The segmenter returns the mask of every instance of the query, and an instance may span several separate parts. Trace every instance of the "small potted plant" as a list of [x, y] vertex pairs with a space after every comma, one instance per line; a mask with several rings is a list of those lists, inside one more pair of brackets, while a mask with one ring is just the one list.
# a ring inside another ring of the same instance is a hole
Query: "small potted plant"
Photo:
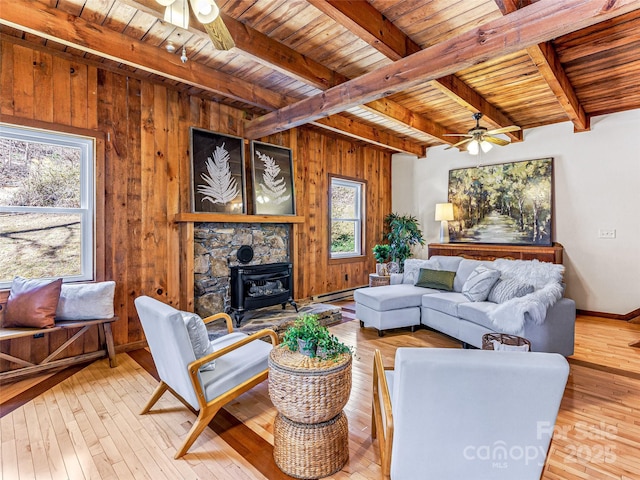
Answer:
[[327, 327], [320, 325], [317, 314], [303, 314], [285, 331], [281, 345], [285, 346], [292, 351], [297, 351], [312, 358], [319, 357], [326, 359], [333, 359], [343, 353], [351, 353], [350, 348], [345, 345], [329, 332]]
[[373, 247], [372, 251], [377, 263], [376, 264], [376, 274], [381, 275], [385, 275], [389, 272], [386, 271], [386, 263], [389, 259], [391, 249], [390, 245], [386, 244], [378, 244]]

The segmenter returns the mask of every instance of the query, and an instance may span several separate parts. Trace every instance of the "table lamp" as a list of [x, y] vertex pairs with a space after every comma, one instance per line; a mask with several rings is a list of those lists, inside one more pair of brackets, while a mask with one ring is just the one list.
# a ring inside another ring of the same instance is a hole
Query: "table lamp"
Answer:
[[448, 243], [449, 241], [448, 221], [454, 219], [453, 210], [453, 203], [437, 203], [435, 211], [435, 220], [441, 222], [440, 235], [440, 243]]

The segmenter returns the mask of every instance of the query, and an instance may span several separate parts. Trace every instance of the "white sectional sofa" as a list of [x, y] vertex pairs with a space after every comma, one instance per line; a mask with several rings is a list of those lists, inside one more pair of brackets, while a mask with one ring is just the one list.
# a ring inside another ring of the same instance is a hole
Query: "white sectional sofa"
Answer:
[[[406, 259], [404, 274], [391, 275], [391, 285], [386, 286], [361, 288], [355, 291], [356, 315], [363, 327], [375, 327], [381, 336], [384, 330], [403, 327], [425, 326], [446, 334], [459, 340], [465, 344], [480, 348], [483, 334], [495, 332], [517, 335], [530, 340], [532, 351], [558, 353], [569, 357], [574, 351], [575, 301], [563, 297], [564, 287], [562, 283], [563, 266], [534, 260], [513, 260], [499, 259], [492, 261], [471, 260], [452, 256], [433, 256], [429, 259]], [[469, 276], [475, 276], [484, 268], [499, 271], [499, 280], [489, 293], [489, 299], [472, 301], [475, 292], [469, 290]], [[422, 270], [455, 272], [451, 291], [415, 286]], [[511, 298], [507, 295], [497, 299], [502, 303], [493, 302], [498, 295], [497, 284], [504, 281], [501, 288], [507, 284], [527, 286], [531, 293]]]

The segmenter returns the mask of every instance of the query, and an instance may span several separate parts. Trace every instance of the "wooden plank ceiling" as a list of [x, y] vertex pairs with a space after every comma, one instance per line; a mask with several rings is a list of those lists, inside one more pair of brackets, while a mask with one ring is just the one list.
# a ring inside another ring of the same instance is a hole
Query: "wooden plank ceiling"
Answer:
[[[483, 112], [482, 125], [492, 129], [516, 124], [524, 129], [557, 122], [572, 121], [576, 132], [588, 130], [591, 116], [640, 107], [640, 0], [353, 0], [218, 0], [223, 20], [237, 45], [229, 51], [216, 51], [205, 30], [192, 15], [188, 29], [177, 28], [163, 20], [164, 8], [154, 0], [11, 0], [0, 7], [0, 31], [1, 39], [65, 52], [112, 69], [123, 69], [130, 75], [145, 76], [247, 111], [252, 117], [245, 126], [246, 137], [256, 138], [307, 123], [392, 150], [422, 155], [428, 147], [458, 141], [444, 134], [466, 132], [473, 126], [472, 112]], [[523, 132], [513, 132], [504, 138], [521, 142]], [[184, 46], [189, 60], [183, 64], [179, 57]], [[177, 48], [173, 54], [165, 49], [170, 42]]]

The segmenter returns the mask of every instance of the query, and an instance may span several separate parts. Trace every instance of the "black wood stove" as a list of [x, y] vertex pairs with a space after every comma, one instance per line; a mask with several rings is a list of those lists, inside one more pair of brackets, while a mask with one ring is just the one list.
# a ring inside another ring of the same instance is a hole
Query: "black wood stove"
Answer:
[[232, 313], [236, 327], [240, 326], [244, 315], [247, 311], [269, 306], [280, 304], [285, 308], [288, 301], [298, 313], [297, 303], [293, 300], [292, 263], [273, 263], [271, 264], [245, 266], [231, 266], [230, 300]]

